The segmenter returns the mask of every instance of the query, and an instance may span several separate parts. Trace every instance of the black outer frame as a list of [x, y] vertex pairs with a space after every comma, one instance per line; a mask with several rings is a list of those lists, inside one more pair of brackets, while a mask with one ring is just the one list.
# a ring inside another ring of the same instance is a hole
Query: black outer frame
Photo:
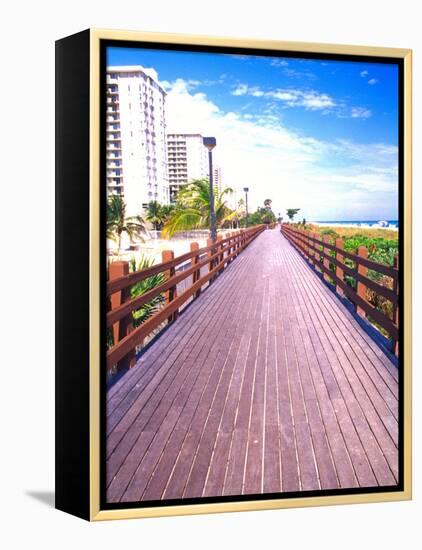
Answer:
[[[56, 508], [84, 519], [90, 520], [90, 417], [89, 304], [90, 170], [90, 29], [56, 42], [56, 384]], [[101, 47], [114, 46], [205, 52], [312, 58], [393, 63], [399, 67], [399, 220], [403, 225], [404, 215], [404, 59], [355, 55], [310, 53], [275, 50], [255, 50], [251, 48], [241, 48], [108, 40], [101, 40]], [[184, 504], [289, 498], [399, 491], [404, 489], [404, 447], [403, 443], [404, 423], [404, 377], [402, 367], [400, 371], [399, 450], [400, 479], [397, 487], [371, 488], [240, 496], [224, 498], [205, 498], [135, 503], [107, 504], [104, 498], [104, 458], [100, 464], [101, 482], [101, 510], [155, 507]], [[101, 193], [101, 229], [101, 261], [104, 266], [105, 243], [104, 232], [105, 193]], [[400, 258], [400, 289], [404, 286], [404, 233], [402, 229], [399, 236]], [[101, 384], [101, 456], [104, 457], [104, 379], [102, 375]], [[400, 296], [400, 339], [403, 343], [404, 327], [403, 292]], [[101, 182], [104, 177], [104, 157], [105, 141], [101, 137]], [[105, 56], [101, 53], [100, 90], [106, 80], [103, 69]], [[101, 274], [101, 291], [104, 292], [104, 268]], [[400, 364], [404, 366], [404, 350], [401, 346]], [[104, 129], [103, 110], [101, 116], [101, 128]], [[100, 316], [104, 317], [104, 299]]]
[[56, 213], [56, 265], [55, 313], [56, 318], [55, 387], [56, 397], [55, 420], [55, 504], [56, 508], [84, 519], [90, 520], [90, 418], [89, 399], [90, 395], [89, 372], [89, 268], [90, 180], [89, 176], [90, 162], [90, 31], [86, 30], [56, 42], [56, 127], [56, 195], [55, 199]]
[[[398, 96], [399, 106], [398, 110], [399, 178], [398, 210], [399, 224], [403, 224], [404, 217], [404, 60], [399, 58], [379, 57], [364, 55], [317, 53], [263, 49], [256, 49], [249, 47], [191, 45], [180, 43], [168, 43], [107, 39], [100, 39], [100, 183], [101, 187], [100, 196], [100, 242], [101, 282], [100, 299], [101, 303], [100, 328], [100, 370], [100, 492], [100, 510], [113, 510], [201, 504], [279, 499], [287, 499], [323, 496], [395, 492], [404, 491], [404, 485], [404, 345], [400, 347], [399, 375], [399, 480], [397, 485], [342, 489], [310, 491], [301, 491], [285, 493], [189, 498], [155, 501], [108, 503], [106, 499], [106, 471], [104, 458], [106, 454], [106, 410], [105, 393], [107, 385], [105, 373], [106, 357], [106, 322], [106, 276], [104, 267], [106, 263], [106, 233], [105, 229], [106, 211], [105, 173], [106, 157], [106, 47], [137, 48], [204, 53], [250, 55], [280, 57], [298, 57], [308, 59], [321, 59], [354, 62], [362, 62], [397, 65], [398, 69], [399, 92]], [[404, 278], [404, 232], [399, 225], [399, 288], [403, 288]], [[404, 320], [403, 293], [399, 294], [399, 336], [402, 343], [404, 336]]]

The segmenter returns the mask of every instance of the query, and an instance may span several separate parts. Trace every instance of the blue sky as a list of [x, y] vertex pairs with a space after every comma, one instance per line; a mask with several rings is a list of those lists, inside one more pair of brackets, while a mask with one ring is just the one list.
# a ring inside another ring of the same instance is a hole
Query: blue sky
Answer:
[[[241, 189], [246, 183], [254, 188], [250, 196], [255, 207], [268, 195], [272, 198], [274, 210], [282, 211], [290, 207], [301, 207], [301, 213], [309, 219], [397, 219], [398, 66], [388, 64], [228, 55], [109, 47], [107, 65], [140, 65], [154, 68], [168, 92], [167, 105], [169, 130], [212, 132], [217, 138], [216, 157], [222, 167], [225, 183], [231, 187]], [[245, 159], [253, 160], [253, 166], [246, 167]]]

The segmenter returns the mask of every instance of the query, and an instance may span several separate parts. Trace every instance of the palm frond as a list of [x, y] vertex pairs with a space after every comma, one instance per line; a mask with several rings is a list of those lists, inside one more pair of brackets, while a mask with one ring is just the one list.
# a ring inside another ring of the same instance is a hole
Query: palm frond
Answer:
[[197, 209], [189, 208], [184, 209], [177, 209], [172, 215], [163, 227], [161, 235], [165, 238], [170, 238], [178, 231], [184, 231], [199, 228], [203, 225], [203, 212]]
[[116, 240], [120, 243], [120, 238], [123, 233], [127, 233], [131, 241], [135, 238], [142, 240], [142, 234], [146, 232], [144, 219], [140, 216], [133, 216], [125, 217], [126, 206], [121, 196], [116, 195], [112, 195], [108, 198], [107, 205], [107, 217], [106, 232], [107, 238]]
[[[178, 231], [205, 228], [209, 228], [210, 218], [210, 187], [208, 179], [199, 179], [190, 182], [182, 186], [178, 192], [176, 208], [171, 213], [165, 223], [161, 234], [166, 238], [173, 236]], [[214, 189], [214, 201], [217, 224], [221, 225], [232, 211], [226, 204], [225, 197], [234, 191], [228, 187], [221, 191]]]
[[[136, 327], [142, 324], [159, 310], [164, 302], [165, 298], [163, 294], [159, 294], [149, 302], [145, 304], [140, 308], [132, 312], [133, 324]], [[162, 284], [165, 280], [165, 276], [162, 272], [138, 282], [131, 287], [131, 297], [134, 298], [144, 294]], [[141, 257], [137, 266], [134, 258], [131, 259], [130, 266], [132, 271], [141, 271], [151, 267], [154, 263], [154, 259], [144, 255]]]

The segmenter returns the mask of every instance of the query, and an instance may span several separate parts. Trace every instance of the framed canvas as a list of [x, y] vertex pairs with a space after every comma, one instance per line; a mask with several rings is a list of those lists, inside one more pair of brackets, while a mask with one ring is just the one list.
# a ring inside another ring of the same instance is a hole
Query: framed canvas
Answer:
[[89, 520], [403, 500], [411, 498], [411, 51], [404, 49], [268, 41], [90, 29], [56, 42], [56, 507]]

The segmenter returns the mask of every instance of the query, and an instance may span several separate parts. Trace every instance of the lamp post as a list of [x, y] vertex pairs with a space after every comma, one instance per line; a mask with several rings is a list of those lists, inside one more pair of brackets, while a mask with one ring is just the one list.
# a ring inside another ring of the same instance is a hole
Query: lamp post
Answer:
[[249, 189], [248, 187], [244, 187], [245, 196], [245, 200], [246, 214], [245, 227], [247, 227], [248, 223], [248, 195]]
[[210, 236], [212, 241], [216, 242], [217, 237], [216, 220], [214, 200], [213, 175], [212, 155], [212, 151], [216, 145], [216, 139], [213, 137], [203, 137], [203, 145], [208, 149], [209, 171], [210, 198]]

